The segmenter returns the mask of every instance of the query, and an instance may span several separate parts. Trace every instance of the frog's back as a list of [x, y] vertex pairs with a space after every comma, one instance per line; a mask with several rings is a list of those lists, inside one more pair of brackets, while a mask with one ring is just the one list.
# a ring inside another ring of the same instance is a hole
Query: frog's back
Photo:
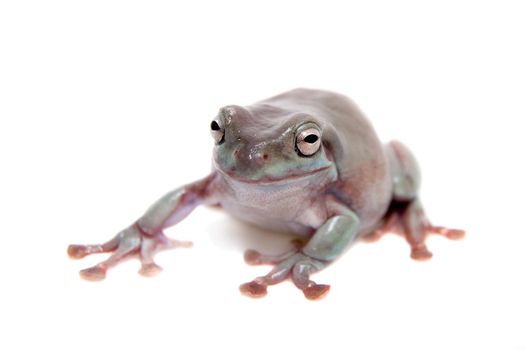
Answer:
[[318, 121], [323, 129], [323, 143], [332, 154], [338, 170], [338, 181], [329, 188], [330, 193], [357, 213], [362, 221], [363, 230], [366, 231], [373, 227], [383, 216], [391, 199], [392, 190], [388, 163], [383, 146], [369, 121], [353, 101], [343, 95], [327, 91], [299, 88], [273, 97], [250, 106], [252, 113], [257, 114], [258, 110], [263, 108], [265, 118], [272, 119], [296, 113], [306, 113]]

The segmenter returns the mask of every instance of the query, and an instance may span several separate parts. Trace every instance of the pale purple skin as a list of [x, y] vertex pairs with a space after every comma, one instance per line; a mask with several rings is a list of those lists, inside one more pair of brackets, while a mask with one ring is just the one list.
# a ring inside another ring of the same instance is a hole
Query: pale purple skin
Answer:
[[[150, 277], [162, 269], [152, 260], [156, 251], [180, 246], [187, 247], [192, 243], [172, 240], [164, 235], [163, 230], [181, 221], [197, 206], [203, 204], [220, 206], [236, 218], [269, 230], [292, 233], [298, 236], [293, 248], [279, 256], [269, 256], [250, 249], [245, 254], [245, 260], [250, 264], [275, 264], [269, 273], [241, 286], [240, 291], [252, 297], [266, 296], [267, 287], [290, 278], [308, 299], [318, 299], [328, 292], [330, 286], [310, 281], [310, 275], [328, 265], [343, 254], [358, 239], [375, 240], [388, 231], [398, 232], [405, 236], [411, 247], [413, 258], [422, 260], [432, 257], [425, 244], [427, 233], [436, 233], [451, 238], [463, 237], [464, 231], [432, 226], [426, 217], [418, 197], [420, 174], [415, 158], [405, 146], [395, 140], [383, 146], [369, 122], [351, 100], [339, 94], [320, 90], [296, 89], [245, 107], [232, 105], [221, 109], [210, 126], [215, 142], [212, 173], [200, 181], [179, 188], [167, 194], [150, 207], [143, 216], [108, 242], [100, 245], [71, 245], [67, 251], [72, 258], [81, 258], [91, 253], [114, 252], [107, 260], [80, 272], [82, 277], [89, 280], [102, 280], [107, 270], [129, 255], [137, 255], [142, 263], [140, 273]], [[318, 137], [302, 139], [313, 133]]]

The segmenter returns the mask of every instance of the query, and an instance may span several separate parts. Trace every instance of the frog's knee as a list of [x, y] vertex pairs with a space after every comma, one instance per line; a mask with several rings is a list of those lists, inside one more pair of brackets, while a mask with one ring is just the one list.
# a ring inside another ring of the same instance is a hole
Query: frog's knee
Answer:
[[410, 200], [416, 197], [421, 183], [421, 176], [418, 164], [412, 152], [404, 145], [398, 141], [392, 141], [386, 145], [386, 150], [390, 164], [393, 187], [393, 199], [401, 201]]

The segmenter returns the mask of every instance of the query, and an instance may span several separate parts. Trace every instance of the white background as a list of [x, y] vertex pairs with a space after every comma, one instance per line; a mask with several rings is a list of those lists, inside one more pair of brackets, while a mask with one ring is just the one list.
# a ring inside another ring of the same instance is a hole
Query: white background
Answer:
[[[524, 171], [523, 167], [525, 100], [525, 12], [518, 1], [354, 2], [265, 1], [255, 5], [245, 1], [146, 2], [147, 1], [3, 1], [0, 5], [0, 202], [1, 233], [0, 348], [134, 348], [175, 349], [237, 347], [247, 348], [408, 349], [525, 349]], [[422, 199], [434, 223], [467, 229], [467, 239], [456, 243], [436, 236], [427, 240], [435, 258], [425, 264], [412, 261], [405, 241], [391, 235], [374, 244], [358, 244], [334, 265], [315, 276], [316, 281], [333, 285], [327, 298], [309, 303], [290, 282], [270, 288], [267, 298], [255, 301], [239, 294], [237, 286], [267, 271], [268, 267], [247, 267], [242, 260], [243, 249], [279, 250], [285, 248], [287, 239], [237, 223], [220, 211], [200, 208], [168, 235], [193, 240], [195, 248], [162, 253], [157, 260], [165, 272], [149, 280], [136, 274], [140, 264], [132, 260], [111, 271], [103, 283], [87, 283], [76, 272], [99, 261], [100, 256], [74, 262], [66, 256], [67, 244], [103, 242], [136, 219], [155, 199], [173, 188], [208, 174], [213, 143], [207, 128], [220, 105], [250, 103], [298, 86], [330, 89], [351, 96], [368, 115], [385, 141], [394, 137], [409, 145], [419, 157], [424, 176]]]

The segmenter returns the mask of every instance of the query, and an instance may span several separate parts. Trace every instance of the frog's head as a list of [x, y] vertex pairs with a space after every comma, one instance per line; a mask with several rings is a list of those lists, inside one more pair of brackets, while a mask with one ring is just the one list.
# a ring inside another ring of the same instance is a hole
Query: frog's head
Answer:
[[220, 172], [233, 179], [248, 183], [263, 184], [291, 181], [320, 176], [324, 178], [336, 176], [336, 170], [329, 144], [323, 142], [323, 126], [312, 116], [306, 114], [296, 113], [287, 116], [285, 111], [266, 105], [259, 105], [249, 109], [238, 106], [228, 106], [221, 109], [218, 115], [210, 124], [211, 133], [215, 142], [214, 155], [214, 165]]

